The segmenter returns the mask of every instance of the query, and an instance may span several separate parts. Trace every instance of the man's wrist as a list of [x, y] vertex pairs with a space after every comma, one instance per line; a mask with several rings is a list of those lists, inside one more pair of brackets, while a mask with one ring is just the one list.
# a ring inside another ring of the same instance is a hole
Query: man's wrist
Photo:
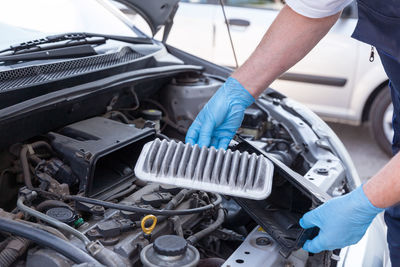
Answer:
[[259, 87], [253, 79], [253, 81], [249, 80], [250, 75], [246, 76], [244, 73], [243, 76], [240, 72], [242, 71], [239, 69], [237, 71], [233, 73], [231, 77], [239, 82], [252, 96], [255, 100], [261, 94], [263, 90], [259, 90]]
[[[254, 96], [235, 78], [233, 77], [229, 77], [226, 81], [226, 85], [231, 89], [230, 93], [237, 96], [236, 97], [236, 99], [240, 99], [242, 101], [240, 101], [246, 108], [252, 104], [255, 100]], [[240, 95], [236, 95], [237, 93]]]
[[382, 197], [379, 197], [374, 189], [373, 183], [371, 183], [370, 181], [362, 185], [362, 189], [367, 199], [373, 207], [381, 209], [383, 209], [387, 207], [382, 203], [381, 198]]

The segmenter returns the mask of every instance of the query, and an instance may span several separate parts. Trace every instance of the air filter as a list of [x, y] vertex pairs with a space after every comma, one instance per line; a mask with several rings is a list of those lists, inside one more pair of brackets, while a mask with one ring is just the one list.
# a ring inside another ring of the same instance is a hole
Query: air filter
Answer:
[[145, 144], [136, 164], [135, 171], [136, 176], [142, 180], [160, 183], [182, 187], [219, 193], [227, 195], [259, 200], [267, 198], [270, 194], [271, 190], [273, 173], [273, 165], [267, 158], [246, 152], [241, 153], [238, 151], [210, 148], [205, 147], [201, 148], [197, 145], [186, 144], [179, 142], [156, 139], [155, 140]]

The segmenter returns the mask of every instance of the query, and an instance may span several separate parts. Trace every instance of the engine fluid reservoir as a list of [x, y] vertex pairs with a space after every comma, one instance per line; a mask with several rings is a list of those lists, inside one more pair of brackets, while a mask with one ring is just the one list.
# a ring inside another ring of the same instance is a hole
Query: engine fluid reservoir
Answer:
[[175, 122], [179, 127], [188, 128], [202, 108], [224, 82], [222, 82], [213, 78], [204, 76], [190, 77], [184, 77], [174, 78], [172, 82], [163, 89], [162, 103], [167, 110], [171, 120]]
[[200, 255], [198, 251], [195, 247], [191, 245], [182, 237], [174, 235], [165, 235], [157, 238], [154, 243], [150, 244], [143, 248], [140, 255], [141, 260], [142, 264], [146, 267], [194, 267], [198, 265], [200, 259]]

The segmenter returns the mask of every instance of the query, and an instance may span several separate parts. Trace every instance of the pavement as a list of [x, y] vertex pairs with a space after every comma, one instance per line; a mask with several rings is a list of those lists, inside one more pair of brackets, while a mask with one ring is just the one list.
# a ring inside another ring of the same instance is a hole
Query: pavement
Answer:
[[353, 126], [336, 123], [328, 123], [342, 141], [350, 154], [351, 158], [352, 158], [360, 177], [363, 182], [370, 178], [384, 166], [388, 162], [390, 158], [382, 151], [371, 137], [367, 125], [359, 126]]

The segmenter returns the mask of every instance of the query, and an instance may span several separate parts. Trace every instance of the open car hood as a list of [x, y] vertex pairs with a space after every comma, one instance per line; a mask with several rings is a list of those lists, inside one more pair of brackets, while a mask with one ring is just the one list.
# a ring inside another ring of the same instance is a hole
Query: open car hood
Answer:
[[150, 27], [152, 32], [153, 36], [159, 31], [162, 26], [165, 26], [164, 35], [166, 39], [166, 35], [167, 36], [173, 21], [174, 16], [178, 7], [179, 0], [116, 0], [119, 2], [123, 3], [136, 11], [146, 20]]

